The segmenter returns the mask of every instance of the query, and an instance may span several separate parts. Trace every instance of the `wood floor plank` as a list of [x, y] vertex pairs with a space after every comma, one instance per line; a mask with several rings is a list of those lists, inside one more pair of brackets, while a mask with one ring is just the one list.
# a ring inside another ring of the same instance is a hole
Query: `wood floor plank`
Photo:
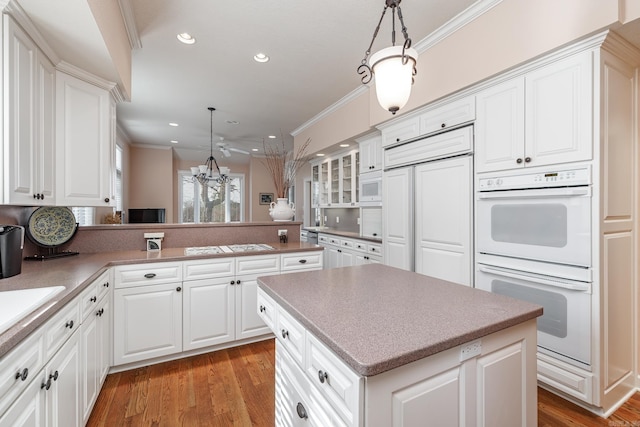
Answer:
[[[249, 427], [273, 427], [275, 410], [275, 343], [272, 339], [265, 341], [109, 375], [106, 380], [87, 425], [93, 427], [129, 426], [134, 427], [223, 427], [228, 426]], [[640, 426], [640, 393], [637, 393], [608, 419], [603, 419], [543, 389], [538, 389], [538, 427], [578, 426], [583, 427], [621, 427]]]

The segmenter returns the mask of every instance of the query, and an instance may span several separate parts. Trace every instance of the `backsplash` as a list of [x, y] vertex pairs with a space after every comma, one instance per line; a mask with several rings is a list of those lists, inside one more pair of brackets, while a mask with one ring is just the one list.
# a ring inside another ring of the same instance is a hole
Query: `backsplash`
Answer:
[[359, 209], [351, 208], [324, 208], [322, 213], [326, 218], [323, 225], [339, 231], [359, 232], [359, 226], [358, 222], [359, 214]]

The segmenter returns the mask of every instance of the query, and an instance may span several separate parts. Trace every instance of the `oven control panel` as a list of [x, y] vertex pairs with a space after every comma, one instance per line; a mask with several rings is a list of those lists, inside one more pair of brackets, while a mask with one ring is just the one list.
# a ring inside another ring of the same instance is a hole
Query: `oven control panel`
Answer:
[[520, 171], [513, 173], [492, 177], [480, 178], [478, 182], [478, 191], [486, 191], [516, 189], [538, 188], [591, 185], [591, 177], [590, 168], [577, 168], [543, 172], [529, 173]]

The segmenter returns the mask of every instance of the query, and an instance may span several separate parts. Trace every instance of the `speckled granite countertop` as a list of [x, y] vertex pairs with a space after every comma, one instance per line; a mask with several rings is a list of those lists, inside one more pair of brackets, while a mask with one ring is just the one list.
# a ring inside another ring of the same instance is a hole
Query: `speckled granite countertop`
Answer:
[[542, 307], [507, 297], [378, 264], [366, 265], [258, 278], [259, 286], [304, 326], [338, 355], [360, 375], [373, 376], [534, 318], [542, 315]]
[[341, 237], [353, 238], [372, 242], [373, 243], [382, 243], [382, 239], [380, 236], [379, 238], [361, 235], [359, 232], [353, 232], [338, 230], [322, 227], [303, 227], [303, 230], [306, 230], [316, 232], [320, 234], [329, 234]]
[[223, 253], [185, 256], [185, 248], [163, 248], [161, 252], [129, 251], [107, 252], [91, 254], [85, 254], [43, 261], [23, 261], [21, 274], [0, 280], [0, 291], [4, 291], [55, 286], [64, 286], [65, 290], [55, 295], [0, 335], [0, 358], [79, 294], [107, 268], [117, 265], [178, 261], [197, 259], [259, 255], [323, 250], [319, 246], [302, 242], [284, 244], [268, 242], [275, 250], [270, 251]]

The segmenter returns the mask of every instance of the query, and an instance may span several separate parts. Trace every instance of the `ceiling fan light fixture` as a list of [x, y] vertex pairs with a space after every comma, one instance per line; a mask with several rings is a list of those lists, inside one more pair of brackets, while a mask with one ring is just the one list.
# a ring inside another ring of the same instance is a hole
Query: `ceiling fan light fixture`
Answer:
[[[375, 86], [378, 101], [382, 107], [394, 114], [400, 109], [404, 107], [409, 99], [411, 90], [417, 70], [417, 51], [411, 47], [412, 42], [404, 22], [400, 4], [401, 0], [385, 0], [383, 11], [368, 48], [365, 52], [365, 55], [357, 69], [358, 74], [362, 76], [360, 81], [365, 85], [375, 78]], [[392, 46], [382, 49], [371, 56], [371, 50], [388, 7], [392, 9]], [[404, 37], [404, 44], [395, 46], [395, 25], [396, 11], [401, 27], [401, 31]]]
[[195, 43], [196, 41], [195, 37], [194, 37], [188, 33], [185, 32], [177, 34], [177, 39], [184, 44], [191, 45]]

